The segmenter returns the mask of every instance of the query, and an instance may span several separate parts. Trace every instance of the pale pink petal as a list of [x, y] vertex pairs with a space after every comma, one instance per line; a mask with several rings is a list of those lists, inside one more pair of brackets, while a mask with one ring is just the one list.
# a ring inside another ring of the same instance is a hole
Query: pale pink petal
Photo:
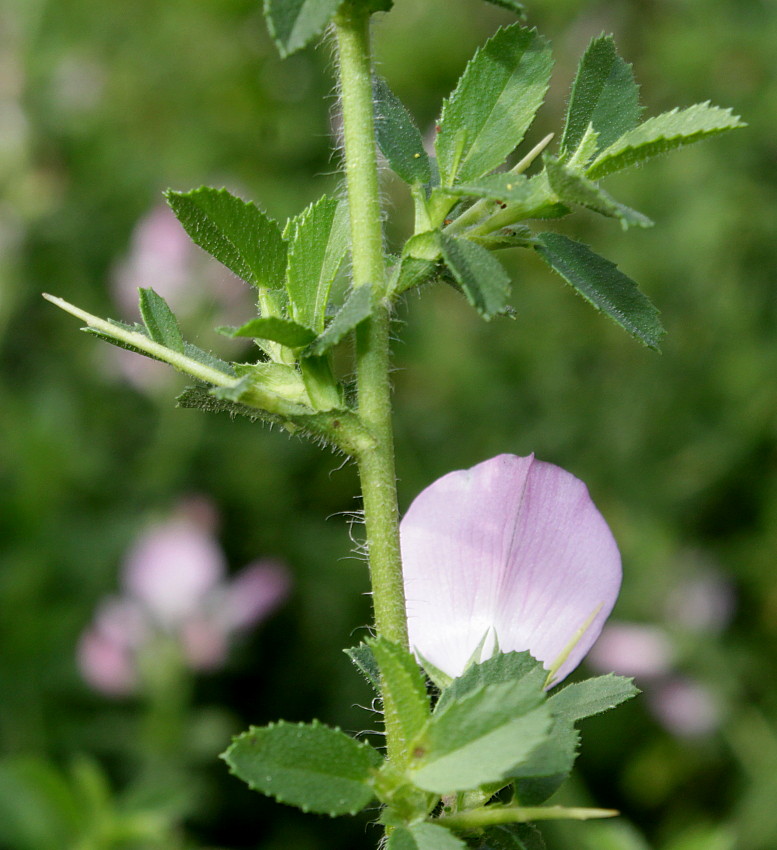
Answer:
[[665, 631], [657, 627], [633, 623], [611, 623], [605, 626], [600, 636], [588, 654], [587, 663], [593, 669], [603, 673], [610, 672], [646, 679], [663, 676], [670, 672], [675, 652], [672, 643]]
[[99, 633], [114, 644], [129, 650], [134, 650], [149, 640], [152, 634], [151, 625], [143, 608], [137, 601], [129, 598], [112, 596], [105, 599], [99, 604], [95, 617], [95, 627]]
[[268, 559], [263, 559], [252, 563], [239, 572], [226, 587], [219, 600], [219, 618], [228, 631], [236, 631], [250, 628], [266, 617], [287, 598], [290, 587], [290, 576], [285, 566], [279, 562]]
[[186, 518], [181, 518], [154, 527], [139, 539], [128, 555], [124, 567], [124, 582], [129, 593], [144, 604], [161, 625], [172, 628], [199, 610], [210, 591], [218, 585], [225, 572], [225, 562], [222, 550], [210, 534]]
[[138, 679], [133, 654], [127, 647], [115, 642], [96, 628], [92, 628], [82, 635], [77, 648], [77, 660], [80, 671], [85, 681], [94, 689], [109, 696], [125, 696], [133, 693], [137, 689]]
[[[459, 675], [484, 637], [495, 635], [501, 651], [528, 650], [549, 668], [558, 666], [555, 682], [564, 678], [580, 661], [598, 635], [616, 599], [621, 579], [620, 558], [615, 541], [582, 482], [558, 467], [529, 458], [502, 455], [468, 469], [447, 474], [422, 492], [412, 504], [401, 524], [402, 548], [410, 641], [416, 651], [448, 675]], [[492, 636], [484, 647], [484, 656], [492, 651]]]

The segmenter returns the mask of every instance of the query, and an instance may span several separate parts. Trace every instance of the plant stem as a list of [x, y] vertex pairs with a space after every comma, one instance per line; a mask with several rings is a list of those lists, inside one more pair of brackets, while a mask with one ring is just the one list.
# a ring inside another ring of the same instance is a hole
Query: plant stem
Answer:
[[[359, 416], [375, 438], [375, 445], [357, 454], [362, 491], [376, 632], [392, 641], [407, 647], [407, 629], [400, 553], [389, 374], [389, 305], [383, 300], [386, 284], [373, 112], [369, 14], [346, 3], [335, 20], [343, 127], [352, 248], [353, 286], [372, 286], [375, 306], [371, 317], [359, 326], [356, 336], [356, 361]], [[385, 727], [389, 757], [400, 755], [405, 745], [397, 719], [395, 706], [384, 696]]]

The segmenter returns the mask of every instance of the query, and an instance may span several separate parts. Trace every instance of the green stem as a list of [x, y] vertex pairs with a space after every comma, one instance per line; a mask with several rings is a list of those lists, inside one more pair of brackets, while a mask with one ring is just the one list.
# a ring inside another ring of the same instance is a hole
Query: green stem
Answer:
[[[389, 342], [390, 313], [388, 304], [383, 300], [386, 284], [373, 110], [369, 14], [346, 3], [335, 20], [342, 108], [346, 175], [351, 225], [353, 286], [372, 286], [376, 304], [372, 316], [361, 324], [356, 333], [356, 361], [359, 416], [375, 438], [375, 444], [357, 454], [362, 490], [376, 632], [392, 641], [407, 647], [407, 629], [400, 553], [389, 374], [390, 359]], [[384, 696], [385, 726], [389, 757], [400, 755], [405, 747], [394, 704]]]

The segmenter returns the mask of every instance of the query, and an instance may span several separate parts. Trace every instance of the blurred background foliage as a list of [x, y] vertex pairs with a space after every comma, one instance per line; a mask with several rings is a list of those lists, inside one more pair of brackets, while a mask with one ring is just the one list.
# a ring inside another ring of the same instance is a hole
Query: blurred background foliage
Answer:
[[[326, 44], [281, 62], [268, 40], [257, 0], [137, 0], [130, 4], [77, 0], [5, 0], [0, 9], [0, 557], [0, 848], [11, 850], [139, 848], [355, 848], [373, 846], [378, 835], [363, 818], [334, 823], [275, 805], [244, 789], [215, 758], [233, 731], [279, 718], [326, 721], [353, 730], [374, 725], [369, 693], [340, 649], [356, 642], [369, 618], [365, 569], [349, 537], [348, 514], [358, 508], [354, 469], [313, 446], [252, 424], [173, 408], [179, 378], [130, 367], [39, 298], [46, 289], [101, 315], [127, 315], [126, 288], [170, 284], [189, 339], [236, 357], [241, 351], [209, 329], [250, 314], [250, 300], [199, 252], [160, 234], [162, 189], [226, 184], [282, 219], [337, 185], [330, 53]], [[614, 616], [632, 643], [616, 631], [590, 662], [637, 672], [645, 696], [585, 729], [578, 780], [566, 797], [622, 809], [620, 822], [545, 830], [551, 849], [770, 850], [777, 846], [777, 446], [777, 168], [776, 5], [765, 0], [528, 0], [529, 21], [553, 40], [557, 61], [553, 89], [528, 142], [559, 128], [574, 66], [590, 38], [607, 30], [636, 69], [648, 114], [709, 99], [742, 115], [750, 128], [681, 152], [608, 182], [608, 189], [658, 222], [654, 230], [628, 233], [584, 213], [562, 225], [637, 279], [661, 309], [669, 334], [659, 357], [593, 312], [526, 252], [511, 257], [517, 318], [484, 324], [453, 291], [438, 288], [410, 298], [397, 320], [395, 389], [401, 506], [439, 475], [503, 452], [538, 454], [584, 478], [622, 546], [626, 582]], [[287, 563], [294, 584], [287, 602], [233, 649], [223, 669], [190, 679], [191, 699], [167, 725], [154, 723], [159, 693], [111, 698], [89, 688], [78, 672], [76, 649], [102, 598], [118, 591], [124, 555], [141, 534], [193, 494], [209, 499], [221, 518], [217, 536], [232, 571], [265, 555]], [[381, 71], [427, 131], [474, 48], [511, 16], [476, 0], [401, 0], [375, 26]], [[404, 188], [387, 173], [384, 184], [394, 245], [407, 231], [410, 213]]]

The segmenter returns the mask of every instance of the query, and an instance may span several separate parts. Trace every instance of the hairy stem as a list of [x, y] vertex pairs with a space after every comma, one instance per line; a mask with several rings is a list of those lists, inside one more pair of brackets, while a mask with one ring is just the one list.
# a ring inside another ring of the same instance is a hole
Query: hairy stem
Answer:
[[[395, 642], [407, 647], [407, 632], [398, 531], [398, 516], [389, 376], [389, 306], [383, 299], [386, 285], [372, 98], [372, 78], [368, 14], [346, 3], [335, 20], [343, 120], [346, 176], [349, 202], [352, 248], [353, 285], [372, 287], [375, 306], [372, 316], [361, 324], [356, 333], [356, 361], [359, 416], [375, 438], [375, 445], [357, 454], [362, 490], [376, 632]], [[399, 754], [405, 746], [393, 703], [384, 697], [386, 734], [389, 757]]]

